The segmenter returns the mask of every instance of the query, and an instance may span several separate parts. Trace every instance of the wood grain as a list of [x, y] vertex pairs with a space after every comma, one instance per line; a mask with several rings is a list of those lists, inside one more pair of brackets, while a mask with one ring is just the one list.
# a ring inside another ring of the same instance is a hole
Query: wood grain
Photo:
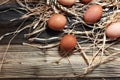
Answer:
[[[53, 77], [75, 77], [77, 73], [78, 74], [82, 74], [84, 72], [84, 68], [87, 67], [87, 66], [84, 61], [80, 54], [81, 53], [76, 53], [73, 55], [69, 57], [71, 64], [70, 64], [66, 58], [62, 59], [59, 65], [54, 62], [57, 61], [61, 58], [58, 53], [57, 48], [55, 48], [47, 50], [42, 50], [35, 48], [26, 46], [18, 45], [11, 45], [11, 46], [7, 54], [7, 56], [2, 69], [0, 76], [0, 78], [14, 78], [18, 77], [21, 78], [34, 77], [38, 78]], [[91, 73], [85, 76], [88, 77], [119, 77], [120, 75], [120, 59], [117, 59], [117, 60], [104, 64], [97, 68]], [[3, 53], [6, 47], [6, 45], [2, 45], [4, 46], [0, 46], [0, 55], [2, 58], [2, 53]], [[91, 58], [91, 56], [87, 56], [89, 57], [90, 60]]]

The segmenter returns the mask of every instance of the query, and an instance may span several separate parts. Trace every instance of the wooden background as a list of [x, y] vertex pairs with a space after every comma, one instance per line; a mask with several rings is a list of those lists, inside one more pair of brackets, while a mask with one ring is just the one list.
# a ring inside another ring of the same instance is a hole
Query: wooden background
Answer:
[[[79, 52], [75, 53], [71, 56], [69, 57], [71, 62], [71, 65], [66, 58], [62, 59], [62, 60], [59, 65], [54, 62], [58, 60], [61, 58], [59, 54], [58, 53], [58, 47], [50, 49], [45, 49], [43, 50], [31, 47], [25, 46], [22, 45], [22, 42], [26, 42], [25, 38], [24, 40], [24, 35], [25, 31], [21, 33], [13, 40], [11, 45], [9, 49], [5, 60], [3, 66], [2, 70], [0, 72], [0, 78], [39, 78], [44, 79], [42, 80], [49, 78], [63, 79], [69, 77], [73, 77], [69, 79], [72, 80], [76, 80], [80, 78], [76, 77], [78, 78], [73, 78], [77, 76], [75, 75], [81, 74], [84, 72], [84, 68], [87, 66], [84, 61]], [[116, 78], [113, 79], [120, 80], [117, 77], [120, 77], [120, 58], [116, 60], [102, 65], [97, 68], [91, 73], [85, 76], [86, 77], [85, 80], [87, 80], [91, 79], [91, 80], [95, 79], [106, 80], [112, 77], [116, 77]], [[10, 17], [10, 19], [15, 17], [15, 15], [11, 14], [10, 15], [10, 16], [2, 14], [0, 14], [0, 36], [7, 32], [14, 31], [17, 27], [19, 24], [19, 22], [9, 22], [9, 19], [5, 17]], [[5, 52], [8, 42], [12, 36], [9, 36], [0, 41], [0, 59], [2, 59], [3, 55], [4, 51]], [[91, 51], [90, 53], [88, 49], [87, 55], [88, 53], [89, 57], [90, 59], [91, 57]], [[85, 48], [85, 47], [89, 45], [89, 44], [84, 45], [80, 45]], [[120, 46], [118, 43], [117, 45], [113, 46], [119, 48]], [[62, 78], [63, 77], [65, 78]], [[35, 79], [36, 80], [38, 79]]]

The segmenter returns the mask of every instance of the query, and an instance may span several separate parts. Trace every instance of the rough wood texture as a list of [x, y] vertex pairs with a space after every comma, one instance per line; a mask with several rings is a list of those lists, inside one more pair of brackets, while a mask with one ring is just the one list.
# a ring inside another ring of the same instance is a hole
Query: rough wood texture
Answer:
[[[76, 53], [70, 57], [71, 64], [70, 65], [67, 59], [63, 59], [59, 64], [53, 63], [56, 61], [61, 58], [58, 54], [58, 52], [56, 48], [47, 50], [42, 50], [44, 51], [35, 48], [19, 45], [11, 45], [11, 46], [7, 54], [6, 60], [5, 60], [2, 71], [0, 73], [0, 78], [15, 78], [19, 77], [21, 78], [34, 77], [38, 78], [39, 76], [40, 78], [47, 77], [75, 77], [75, 74], [79, 74], [83, 73], [84, 69], [86, 66], [86, 65], [83, 59], [80, 55], [79, 53]], [[86, 77], [120, 77], [120, 59], [118, 59], [109, 63], [104, 64], [97, 68], [90, 74], [86, 75]], [[0, 55], [2, 58], [2, 53], [3, 53], [6, 47], [7, 46], [4, 45], [0, 46]], [[91, 58], [91, 56], [88, 57]]]

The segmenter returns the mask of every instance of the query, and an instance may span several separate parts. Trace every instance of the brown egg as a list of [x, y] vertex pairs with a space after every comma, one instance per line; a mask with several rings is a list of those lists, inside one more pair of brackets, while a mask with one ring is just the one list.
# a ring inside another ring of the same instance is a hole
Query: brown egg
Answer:
[[67, 20], [65, 16], [61, 14], [55, 14], [51, 16], [48, 21], [48, 27], [53, 30], [57, 31], [62, 30], [65, 26], [67, 22]]
[[86, 4], [90, 3], [92, 0], [81, 0], [81, 3]]
[[108, 37], [112, 39], [115, 39], [120, 37], [120, 22], [118, 22], [110, 24], [107, 28], [106, 26], [105, 32]]
[[93, 24], [100, 20], [102, 16], [103, 11], [102, 6], [98, 5], [93, 5], [89, 7], [86, 12], [85, 12], [83, 17], [85, 22], [88, 24]]
[[66, 6], [71, 6], [77, 1], [75, 0], [58, 0], [59, 3]]
[[75, 47], [77, 43], [76, 37], [72, 35], [68, 34], [66, 35], [61, 39], [60, 46], [60, 50], [67, 53], [67, 52], [71, 52]]

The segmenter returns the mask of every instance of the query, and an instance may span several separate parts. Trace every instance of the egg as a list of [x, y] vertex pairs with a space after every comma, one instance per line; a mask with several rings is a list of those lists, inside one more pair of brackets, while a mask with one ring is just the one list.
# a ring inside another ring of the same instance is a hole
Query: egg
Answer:
[[55, 14], [51, 16], [48, 21], [48, 27], [53, 30], [57, 31], [62, 30], [65, 26], [67, 22], [67, 20], [65, 16], [61, 14]]
[[90, 6], [86, 11], [83, 16], [84, 20], [87, 24], [93, 24], [97, 22], [101, 19], [103, 12], [102, 6], [98, 5], [95, 4], [95, 5]]
[[120, 37], [120, 22], [114, 22], [116, 23], [111, 23], [110, 25], [106, 27], [105, 32], [108, 37], [112, 39], [115, 39]]
[[93, 0], [79, 0], [82, 2], [80, 3], [87, 4], [89, 3]]
[[71, 6], [77, 1], [75, 0], [58, 0], [59, 3], [66, 6]]
[[69, 52], [72, 52], [75, 47], [77, 43], [77, 40], [75, 36], [70, 34], [68, 34], [62, 37], [64, 38], [61, 39], [60, 46], [60, 50], [63, 52], [67, 52], [65, 53]]

